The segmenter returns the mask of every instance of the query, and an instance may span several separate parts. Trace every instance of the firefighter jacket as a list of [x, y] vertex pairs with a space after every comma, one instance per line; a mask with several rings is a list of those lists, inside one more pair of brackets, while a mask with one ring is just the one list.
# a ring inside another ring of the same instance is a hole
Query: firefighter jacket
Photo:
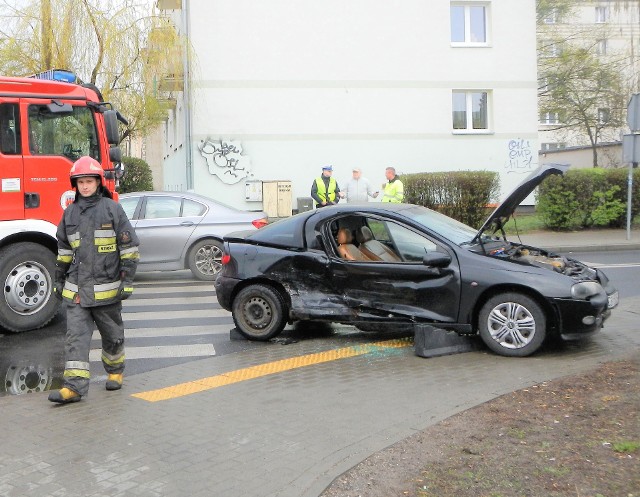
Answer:
[[402, 203], [404, 196], [404, 190], [403, 183], [396, 177], [393, 179], [388, 181], [384, 186], [382, 202], [395, 203]]
[[133, 281], [139, 258], [139, 241], [121, 205], [99, 193], [87, 197], [78, 197], [65, 211], [57, 230], [58, 248], [56, 275], [56, 289], [62, 288], [62, 299], [68, 302], [80, 303], [82, 307], [93, 307], [111, 304], [121, 300], [123, 291], [131, 293], [133, 289]]

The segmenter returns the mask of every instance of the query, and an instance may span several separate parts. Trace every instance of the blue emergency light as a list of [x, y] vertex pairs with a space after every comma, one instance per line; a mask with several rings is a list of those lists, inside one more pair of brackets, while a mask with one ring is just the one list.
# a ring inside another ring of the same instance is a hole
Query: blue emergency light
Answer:
[[70, 71], [57, 69], [50, 69], [52, 70], [45, 71], [29, 76], [31, 78], [40, 79], [73, 83], [77, 81], [76, 75]]

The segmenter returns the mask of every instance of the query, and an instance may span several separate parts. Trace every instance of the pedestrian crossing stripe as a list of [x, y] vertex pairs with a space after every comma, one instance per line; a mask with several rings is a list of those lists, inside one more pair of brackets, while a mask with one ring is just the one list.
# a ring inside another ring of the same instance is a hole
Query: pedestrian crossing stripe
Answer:
[[229, 385], [291, 370], [341, 359], [359, 356], [394, 348], [410, 347], [413, 343], [411, 338], [404, 338], [330, 350], [318, 353], [303, 355], [257, 365], [232, 371], [218, 375], [163, 388], [134, 394], [131, 396], [150, 402], [164, 401]]
[[[151, 346], [144, 347], [144, 346], [125, 347], [125, 356], [127, 360], [134, 359], [148, 359], [169, 358], [192, 357], [203, 357], [215, 355], [215, 350], [212, 344], [194, 344], [192, 345]], [[101, 349], [94, 349], [90, 351], [90, 362], [97, 362], [101, 361]]]

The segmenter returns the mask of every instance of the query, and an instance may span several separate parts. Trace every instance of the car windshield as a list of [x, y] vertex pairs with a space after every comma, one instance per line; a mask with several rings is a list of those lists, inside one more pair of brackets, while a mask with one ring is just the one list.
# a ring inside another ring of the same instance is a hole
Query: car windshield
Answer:
[[433, 232], [439, 234], [455, 244], [460, 245], [470, 242], [477, 234], [477, 230], [454, 219], [427, 208], [419, 206], [414, 206], [404, 212], [409, 217]]

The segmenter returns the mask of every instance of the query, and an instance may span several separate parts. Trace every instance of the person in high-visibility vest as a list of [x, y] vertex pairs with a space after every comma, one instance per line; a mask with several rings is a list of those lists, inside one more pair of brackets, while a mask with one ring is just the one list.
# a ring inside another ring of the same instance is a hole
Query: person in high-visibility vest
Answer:
[[385, 175], [388, 181], [382, 184], [383, 192], [382, 202], [397, 203], [402, 203], [404, 198], [404, 187], [402, 182], [396, 174], [396, 171], [394, 167], [387, 167], [385, 171]]
[[332, 165], [327, 165], [322, 168], [322, 174], [317, 178], [314, 181], [311, 188], [311, 196], [316, 202], [316, 207], [319, 208], [329, 205], [336, 205], [344, 195], [340, 190], [336, 180], [332, 176]]

